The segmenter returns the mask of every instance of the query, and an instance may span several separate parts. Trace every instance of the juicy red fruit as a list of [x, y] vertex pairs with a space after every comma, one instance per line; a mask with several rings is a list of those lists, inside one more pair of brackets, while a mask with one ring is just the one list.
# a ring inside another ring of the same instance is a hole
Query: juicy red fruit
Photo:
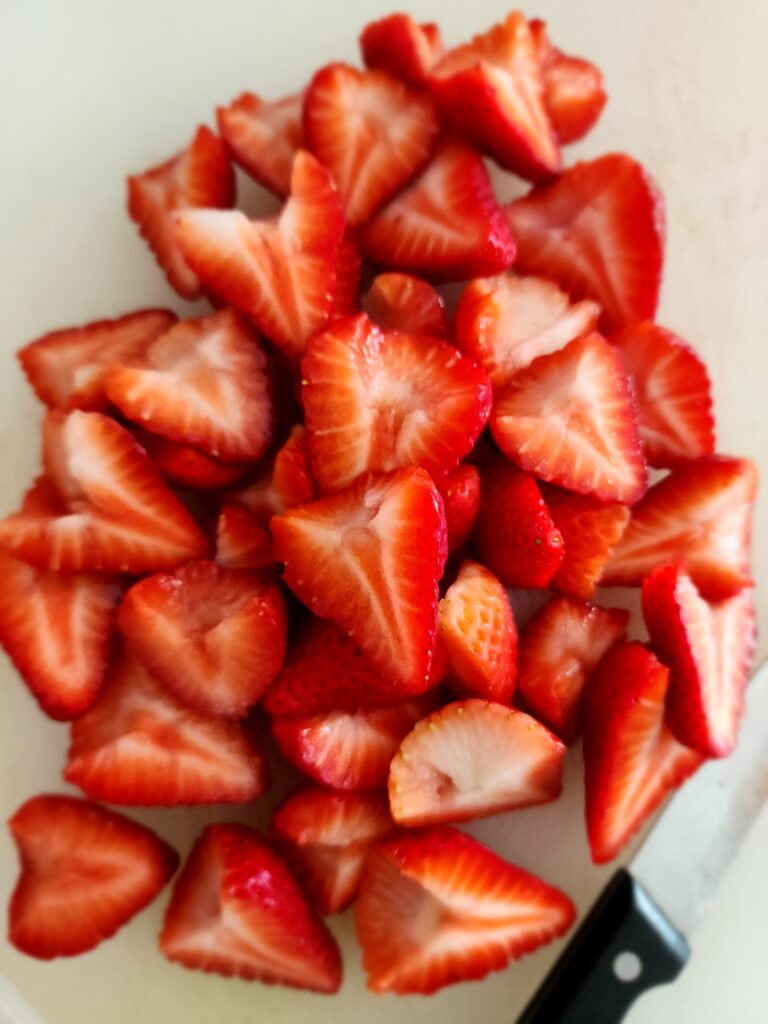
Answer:
[[427, 85], [429, 72], [442, 55], [443, 49], [438, 26], [432, 23], [417, 24], [409, 14], [395, 13], [367, 25], [359, 37], [365, 67], [383, 69], [416, 89]]

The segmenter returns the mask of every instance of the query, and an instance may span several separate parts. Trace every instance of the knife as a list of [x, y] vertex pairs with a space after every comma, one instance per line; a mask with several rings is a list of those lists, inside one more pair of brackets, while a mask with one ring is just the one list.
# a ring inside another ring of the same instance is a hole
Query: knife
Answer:
[[615, 873], [565, 950], [516, 1024], [619, 1024], [636, 998], [651, 988], [676, 980], [691, 954], [687, 940], [706, 911], [713, 894], [768, 797], [768, 664], [764, 664], [749, 684], [748, 705], [736, 751], [729, 758], [709, 762], [673, 796], [629, 866]]

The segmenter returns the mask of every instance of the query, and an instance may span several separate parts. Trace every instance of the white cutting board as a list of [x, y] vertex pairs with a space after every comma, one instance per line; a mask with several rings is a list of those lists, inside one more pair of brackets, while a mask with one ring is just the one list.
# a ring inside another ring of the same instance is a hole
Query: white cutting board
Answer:
[[[25, 387], [11, 354], [20, 344], [46, 330], [157, 303], [193, 312], [173, 296], [123, 212], [125, 173], [151, 165], [185, 144], [197, 122], [211, 119], [214, 107], [248, 88], [275, 98], [301, 87], [315, 68], [333, 59], [357, 60], [356, 35], [364, 23], [393, 9], [387, 0], [67, 0], [0, 0], [0, 278], [5, 286], [0, 340], [0, 513], [11, 511], [37, 466], [40, 408]], [[768, 470], [765, 384], [768, 308], [765, 96], [768, 92], [764, 55], [768, 9], [760, 0], [725, 4], [712, 0], [643, 0], [540, 0], [525, 13], [547, 18], [554, 39], [564, 50], [595, 59], [605, 72], [611, 100], [597, 130], [567, 157], [627, 149], [647, 165], [666, 193], [670, 236], [660, 320], [697, 345], [712, 369], [722, 450], [751, 456]], [[335, 1024], [360, 1020], [404, 1024], [510, 1024], [559, 950], [554, 946], [479, 984], [458, 985], [429, 1000], [366, 995], [347, 917], [331, 922], [345, 947], [346, 979], [340, 997], [332, 999], [190, 973], [168, 964], [153, 949], [165, 896], [113, 939], [80, 960], [43, 965], [0, 947], [0, 971], [47, 1024]], [[557, 805], [480, 822], [471, 830], [499, 851], [566, 889], [584, 910], [611, 871], [589, 865], [581, 817], [579, 755], [570, 758], [565, 796]], [[4, 659], [0, 667], [0, 814], [4, 817], [33, 792], [58, 789], [67, 729], [44, 720]], [[490, 25], [509, 9], [503, 0], [413, 0], [408, 9], [421, 20], [439, 20], [449, 46]], [[183, 855], [203, 821], [234, 816], [225, 808], [199, 812], [156, 810], [135, 815], [173, 841]], [[0, 900], [5, 901], [15, 874], [15, 855], [4, 833], [0, 838]], [[765, 580], [768, 534], [764, 522], [757, 527], [756, 572]], [[259, 823], [275, 799], [271, 795], [261, 808], [240, 810], [237, 819]], [[0, 989], [0, 1022], [14, 1021], [12, 1002]], [[269, 208], [251, 187], [246, 201], [253, 212]]]

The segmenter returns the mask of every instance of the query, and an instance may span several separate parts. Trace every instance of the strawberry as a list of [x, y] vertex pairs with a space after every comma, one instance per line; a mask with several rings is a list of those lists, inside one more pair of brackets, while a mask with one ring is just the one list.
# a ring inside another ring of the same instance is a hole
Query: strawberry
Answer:
[[53, 331], [27, 344], [16, 354], [21, 366], [36, 394], [48, 407], [69, 410], [78, 408], [90, 411], [107, 411], [109, 406], [104, 387], [104, 379], [109, 366], [141, 356], [148, 346], [176, 322], [176, 314], [164, 309], [147, 309], [134, 312], [115, 319], [98, 321], [82, 326]]
[[610, 154], [588, 162], [581, 162], [565, 171], [554, 184], [535, 190], [506, 207], [510, 225], [517, 244], [517, 271], [549, 278], [570, 294], [572, 300], [593, 299], [603, 307], [602, 326], [608, 332], [640, 319], [653, 318], [657, 306], [662, 271], [664, 240], [664, 208], [662, 196], [645, 170], [625, 154]]
[[271, 523], [275, 557], [284, 563], [284, 581], [316, 615], [333, 620], [360, 646], [377, 668], [397, 680], [410, 681], [429, 676], [435, 646], [438, 587], [446, 556], [446, 529], [441, 497], [424, 469], [411, 469], [383, 476], [364, 478], [351, 487], [274, 517]]
[[630, 508], [617, 502], [604, 502], [590, 496], [577, 494], [547, 485], [542, 492], [548, 511], [563, 540], [564, 555], [550, 582], [553, 589], [584, 601], [593, 596], [604, 568], [625, 530], [630, 517]]
[[84, 953], [110, 937], [156, 898], [178, 865], [175, 851], [146, 828], [117, 813], [90, 802], [68, 796], [47, 794], [34, 797], [17, 809], [8, 824], [19, 854], [21, 869], [9, 906], [9, 941], [23, 953], [44, 960]]
[[175, 884], [159, 940], [160, 949], [168, 959], [187, 968], [326, 993], [336, 992], [342, 979], [339, 948], [318, 915], [310, 908], [287, 866], [256, 830], [238, 824], [216, 824], [207, 826], [198, 839]]
[[0, 546], [39, 568], [68, 572], [93, 571], [141, 573], [175, 565], [206, 554], [207, 542], [190, 515], [172, 494], [147, 456], [126, 430], [101, 413], [51, 411], [44, 424], [43, 460], [57, 494], [53, 499], [49, 488], [47, 509], [22, 510], [0, 522]]
[[322, 714], [275, 718], [272, 723], [274, 737], [284, 757], [309, 778], [323, 785], [342, 790], [377, 790], [386, 786], [390, 764], [403, 738], [420, 718], [434, 707], [436, 702], [431, 693], [421, 698], [388, 708], [363, 708], [353, 712], [338, 711]]
[[430, 83], [442, 117], [448, 127], [462, 135], [508, 170], [533, 181], [549, 178], [560, 171], [561, 163], [558, 145], [545, 107], [542, 74], [534, 41], [526, 20], [520, 13], [511, 13], [505, 21], [450, 52], [431, 70]]
[[275, 811], [271, 823], [272, 834], [307, 892], [311, 902], [322, 915], [343, 911], [354, 901], [359, 885], [366, 853], [373, 844], [392, 833], [394, 829], [385, 795], [379, 794], [345, 792], [329, 790], [310, 784], [303, 784], [292, 790]]
[[126, 594], [118, 612], [118, 624], [132, 651], [176, 699], [203, 715], [241, 718], [257, 702], [279, 671], [285, 656], [287, 637], [287, 614], [283, 597], [276, 586], [247, 571], [222, 568], [212, 561], [192, 562], [169, 574], [156, 574], [137, 583]]
[[178, 323], [147, 348], [142, 357], [129, 364], [118, 365], [108, 372], [105, 388], [110, 399], [126, 417], [156, 434], [193, 445], [214, 457], [233, 462], [255, 461], [265, 453], [271, 443], [274, 418], [265, 356], [248, 324], [231, 309], [224, 309], [212, 315]]
[[267, 567], [273, 563], [272, 550], [272, 539], [268, 527], [261, 524], [257, 515], [249, 509], [237, 503], [229, 503], [222, 506], [216, 525], [216, 562], [227, 569], [246, 569]]
[[672, 467], [687, 460], [713, 454], [715, 446], [714, 425], [710, 380], [705, 366], [690, 346], [671, 332], [648, 320], [618, 332], [610, 340], [619, 350], [626, 369], [633, 381], [640, 436], [645, 457], [649, 464], [658, 467]]
[[440, 638], [447, 651], [450, 668], [450, 685], [459, 695], [476, 696], [504, 703], [510, 703], [514, 691], [516, 672], [517, 632], [511, 608], [503, 585], [492, 573], [476, 562], [467, 559], [461, 566], [457, 578], [440, 601], [438, 619]]
[[293, 160], [302, 143], [302, 118], [303, 94], [293, 95], [278, 101], [268, 102], [247, 91], [226, 106], [218, 107], [216, 111], [218, 129], [231, 157], [254, 179], [281, 198], [290, 192], [291, 170]]
[[469, 453], [489, 417], [492, 393], [484, 373], [450, 345], [428, 336], [381, 330], [363, 314], [336, 322], [325, 332], [312, 338], [302, 361], [302, 395], [314, 475], [323, 490], [338, 490], [367, 472], [386, 472], [418, 464], [432, 473], [454, 469], [462, 457]]
[[343, 63], [333, 63], [317, 72], [308, 88], [304, 104], [303, 129], [307, 147], [330, 172], [338, 186], [349, 225], [355, 226], [365, 223], [382, 205], [405, 185], [428, 159], [439, 130], [434, 107], [428, 95], [416, 92], [385, 71], [371, 70], [362, 72]]
[[575, 920], [576, 910], [569, 897], [537, 877], [502, 859], [477, 839], [445, 826], [396, 837], [379, 845], [367, 856], [356, 911], [357, 935], [363, 949], [363, 964], [368, 976], [368, 988], [377, 993], [385, 992], [430, 994], [450, 983], [478, 979], [565, 933]]
[[495, 198], [487, 171], [479, 155], [466, 145], [449, 141], [442, 144], [432, 160], [413, 184], [389, 203], [365, 228], [362, 235], [363, 252], [375, 263], [385, 267], [418, 275], [437, 282], [447, 282], [500, 273], [512, 263], [515, 257], [515, 244], [502, 211]]
[[359, 37], [365, 67], [386, 71], [414, 88], [423, 88], [428, 84], [429, 74], [433, 66], [442, 57], [443, 49], [438, 26], [432, 23], [418, 24], [409, 14], [395, 13], [367, 25]]
[[254, 513], [261, 522], [268, 524], [271, 517], [296, 506], [308, 503], [316, 496], [317, 490], [311, 469], [306, 429], [297, 423], [275, 457], [267, 472], [245, 488], [231, 493], [231, 500], [242, 505]]
[[249, 464], [223, 462], [195, 446], [184, 442], [174, 441], [134, 426], [131, 431], [149, 455], [164, 478], [174, 487], [193, 490], [215, 490], [235, 484], [248, 472]]
[[613, 859], [672, 790], [682, 784], [702, 763], [702, 756], [677, 742], [665, 721], [665, 703], [669, 680], [669, 671], [640, 643], [628, 643], [613, 648], [602, 660], [587, 687], [584, 714], [584, 751], [587, 829], [593, 862], [600, 864]]
[[583, 59], [567, 55], [551, 44], [547, 36], [546, 22], [534, 18], [529, 25], [541, 66], [544, 88], [544, 102], [554, 131], [561, 144], [574, 142], [584, 137], [596, 123], [607, 101], [601, 72], [595, 65]]
[[173, 218], [176, 212], [206, 207], [225, 208], [233, 206], [235, 195], [235, 178], [223, 143], [208, 127], [200, 126], [186, 149], [159, 165], [127, 179], [128, 213], [149, 245], [172, 287], [185, 299], [199, 298], [202, 293], [201, 281], [188, 264], [173, 232]]
[[108, 577], [86, 574], [64, 575], [36, 568], [5, 554], [0, 554], [0, 573], [3, 583], [0, 593], [0, 643], [46, 714], [55, 719], [65, 720], [77, 717], [88, 709], [96, 698], [105, 673], [111, 645], [115, 609], [120, 596], [120, 584]]
[[464, 546], [473, 532], [480, 508], [480, 473], [475, 465], [463, 464], [447, 474], [436, 477], [435, 483], [443, 499], [445, 513], [449, 552], [453, 552]]
[[310, 154], [300, 150], [293, 161], [290, 197], [278, 216], [264, 220], [250, 220], [240, 211], [191, 210], [174, 215], [174, 236], [187, 262], [206, 286], [246, 316], [291, 360], [302, 354], [308, 338], [325, 326], [331, 310], [344, 222], [340, 201], [329, 175]]
[[71, 726], [71, 742], [65, 774], [66, 780], [81, 788], [89, 797], [115, 804], [171, 806], [179, 804], [241, 803], [255, 799], [269, 786], [267, 764], [246, 731], [236, 723], [213, 719], [180, 705], [131, 654], [117, 655], [110, 668], [102, 691], [94, 706]]
[[726, 757], [736, 746], [740, 721], [744, 710], [744, 696], [755, 646], [756, 631], [753, 599], [748, 589], [713, 605], [702, 599], [695, 585], [680, 564], [671, 563], [656, 570], [643, 582], [642, 595], [644, 616], [654, 648], [671, 670], [670, 688], [667, 700], [667, 716], [670, 727], [679, 741], [709, 757]]
[[563, 559], [563, 540], [548, 511], [534, 477], [497, 457], [483, 468], [481, 475], [481, 501], [473, 539], [480, 559], [507, 587], [543, 588], [547, 586]]
[[630, 385], [625, 375], [618, 353], [598, 334], [591, 334], [570, 343], [564, 350], [537, 358], [530, 366], [516, 374], [497, 395], [491, 420], [491, 430], [500, 448], [513, 461], [542, 479], [576, 492], [630, 504], [641, 498], [646, 488], [646, 470], [641, 451]]
[[733, 595], [752, 582], [749, 561], [752, 513], [757, 484], [757, 469], [750, 460], [721, 456], [709, 456], [683, 465], [656, 484], [633, 510], [629, 523], [602, 576], [601, 585], [639, 586], [647, 574], [664, 562], [682, 560], [693, 581], [706, 598], [716, 600]]
[[353, 316], [359, 311], [359, 297], [360, 281], [362, 274], [362, 258], [356, 232], [352, 229], [348, 229], [343, 235], [339, 250], [336, 282], [332, 312], [332, 316]]
[[582, 699], [587, 679], [606, 653], [615, 645], [625, 640], [629, 615], [624, 609], [604, 608], [563, 597], [554, 597], [526, 625], [520, 636], [518, 662], [517, 693], [524, 707], [567, 743], [573, 743], [581, 731]]
[[497, 277], [479, 278], [469, 282], [461, 295], [454, 318], [454, 333], [457, 346], [485, 369], [495, 390], [503, 388], [518, 371], [526, 367], [538, 357], [560, 350], [573, 340], [593, 330], [598, 320], [600, 309], [594, 302], [587, 301], [571, 304], [567, 296], [552, 282], [537, 277], [520, 277], [510, 271]]
[[375, 278], [361, 304], [363, 310], [373, 322], [383, 329], [428, 336], [448, 340], [448, 324], [443, 297], [429, 283], [406, 274], [396, 273], [382, 273]]

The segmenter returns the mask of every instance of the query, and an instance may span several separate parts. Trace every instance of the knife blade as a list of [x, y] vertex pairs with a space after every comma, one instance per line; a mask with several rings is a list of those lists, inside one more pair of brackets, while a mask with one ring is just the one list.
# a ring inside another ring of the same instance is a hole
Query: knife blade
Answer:
[[520, 1018], [517, 1024], [618, 1024], [637, 997], [651, 988], [673, 981], [681, 973], [690, 953], [686, 937], [692, 934], [763, 805], [768, 801], [768, 664], [764, 664], [750, 682], [745, 713], [737, 748], [729, 758], [709, 762], [671, 799], [627, 869], [616, 872]]

